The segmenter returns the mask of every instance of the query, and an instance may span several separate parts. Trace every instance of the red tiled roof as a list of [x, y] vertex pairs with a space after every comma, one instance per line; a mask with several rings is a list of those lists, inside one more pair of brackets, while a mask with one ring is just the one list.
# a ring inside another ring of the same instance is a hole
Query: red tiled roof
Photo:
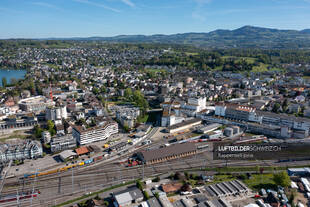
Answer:
[[80, 156], [80, 155], [87, 154], [89, 151], [87, 147], [85, 146], [83, 147], [82, 147], [75, 149], [76, 153]]

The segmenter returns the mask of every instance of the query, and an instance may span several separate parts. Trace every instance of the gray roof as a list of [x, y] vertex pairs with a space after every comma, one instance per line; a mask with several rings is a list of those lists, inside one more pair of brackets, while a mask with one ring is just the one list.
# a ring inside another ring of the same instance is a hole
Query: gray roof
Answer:
[[119, 205], [123, 205], [124, 204], [132, 201], [133, 200], [129, 192], [126, 192], [121, 194], [115, 195], [115, 199]]
[[277, 113], [262, 111], [258, 111], [257, 109], [256, 114], [259, 115], [269, 117], [273, 117], [281, 119], [285, 119], [299, 122], [310, 122], [310, 119], [308, 118], [301, 117], [297, 117], [293, 115], [290, 115], [282, 113], [278, 114]]
[[148, 201], [147, 199], [147, 202], [149, 206], [150, 207], [161, 207], [160, 203], [158, 201], [154, 196], [152, 199], [151, 197]]
[[175, 155], [178, 155], [189, 152], [192, 152], [196, 150], [196, 147], [194, 143], [184, 143], [180, 144], [175, 144], [167, 147], [151, 150], [147, 151], [143, 151], [139, 152], [142, 156], [145, 162], [146, 161], [151, 161], [151, 160], [163, 158]]
[[129, 193], [132, 199], [133, 200], [140, 199], [138, 198], [143, 198], [143, 194], [142, 194], [141, 190], [134, 186], [129, 188], [128, 188], [118, 192], [114, 193], [114, 195], [115, 197], [122, 194], [127, 193]]
[[166, 128], [169, 130], [176, 129], [181, 127], [184, 126], [196, 123], [196, 122], [200, 122], [201, 124], [202, 119], [198, 118], [193, 118], [195, 119], [191, 119], [177, 124], [175, 124]]

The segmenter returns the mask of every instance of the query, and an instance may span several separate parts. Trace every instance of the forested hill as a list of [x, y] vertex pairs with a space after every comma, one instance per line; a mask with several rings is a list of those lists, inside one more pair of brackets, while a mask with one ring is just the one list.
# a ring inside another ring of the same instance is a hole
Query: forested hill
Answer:
[[72, 40], [92, 40], [112, 42], [144, 43], [160, 43], [183, 44], [187, 44], [211, 48], [251, 48], [274, 49], [310, 49], [310, 29], [300, 30], [302, 31], [292, 30], [281, 30], [249, 26], [245, 26], [234, 30], [217, 30], [207, 33], [188, 33], [168, 35], [152, 35], [148, 36], [142, 35], [123, 35], [111, 37], [100, 37], [78, 38], [68, 38]]

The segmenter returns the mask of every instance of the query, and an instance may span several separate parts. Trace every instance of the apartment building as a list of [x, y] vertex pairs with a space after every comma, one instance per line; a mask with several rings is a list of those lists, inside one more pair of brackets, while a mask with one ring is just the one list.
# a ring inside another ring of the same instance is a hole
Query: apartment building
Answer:
[[108, 138], [112, 135], [118, 133], [118, 125], [116, 122], [112, 121], [108, 121], [103, 124], [99, 126], [97, 126], [90, 128], [87, 129], [81, 126], [74, 126], [72, 132], [73, 137], [76, 139], [78, 145], [82, 145], [98, 141], [104, 140]]
[[56, 137], [53, 137], [50, 142], [51, 150], [51, 152], [55, 152], [64, 150], [72, 148], [75, 148], [77, 146], [77, 142], [75, 138], [71, 135], [68, 134], [68, 135]]
[[0, 147], [0, 162], [3, 163], [9, 162], [11, 160], [18, 160], [31, 159], [41, 157], [43, 156], [43, 151], [41, 143], [37, 141], [31, 140], [24, 140], [20, 142], [18, 142], [1, 144]]
[[24, 111], [31, 112], [39, 112], [43, 111], [48, 107], [54, 106], [55, 103], [50, 99], [47, 98], [43, 96], [34, 96], [36, 97], [32, 97], [20, 100], [18, 103], [19, 107]]

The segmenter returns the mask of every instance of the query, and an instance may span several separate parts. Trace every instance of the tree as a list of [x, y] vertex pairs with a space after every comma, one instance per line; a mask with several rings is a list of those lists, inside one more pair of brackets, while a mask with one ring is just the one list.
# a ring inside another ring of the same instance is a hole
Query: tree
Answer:
[[154, 195], [158, 200], [159, 196], [159, 193], [157, 192], [156, 191]]
[[143, 190], [143, 186], [141, 181], [139, 180], [137, 180], [136, 184], [138, 189], [139, 188], [141, 190]]
[[150, 198], [150, 197], [147, 191], [143, 191], [143, 193], [146, 201], [147, 200]]
[[186, 179], [189, 179], [189, 175], [188, 172], [185, 171], [184, 174]]
[[123, 127], [125, 131], [125, 132], [129, 132], [130, 130], [128, 125], [124, 124]]
[[11, 78], [10, 82], [12, 86], [13, 85], [16, 85], [17, 83], [17, 79], [15, 78]]
[[2, 80], [2, 86], [5, 87], [7, 86], [7, 81], [6, 77], [3, 77]]
[[126, 88], [124, 92], [124, 95], [127, 100], [130, 100], [133, 94], [132, 89], [130, 88]]
[[41, 138], [42, 136], [43, 129], [39, 127], [41, 126], [37, 125], [34, 127], [34, 131], [36, 131], [34, 133], [36, 138]]
[[55, 126], [53, 122], [50, 120], [48, 120], [47, 123], [47, 128], [51, 135], [52, 136], [56, 134]]
[[160, 177], [158, 176], [151, 181], [153, 182], [159, 182], [160, 181]]
[[290, 184], [290, 178], [287, 173], [288, 172], [283, 171], [275, 174], [274, 173], [273, 180], [277, 186], [278, 185], [284, 187], [288, 187]]
[[176, 172], [174, 175], [174, 179], [177, 180], [181, 180], [182, 178], [182, 174], [180, 172]]
[[109, 206], [109, 202], [106, 200], [103, 202], [104, 206], [108, 207]]
[[99, 94], [100, 91], [99, 90], [97, 87], [93, 87], [93, 88], [92, 92], [96, 95]]
[[286, 112], [288, 108], [289, 105], [287, 97], [283, 102], [282, 107], [284, 112]]
[[185, 183], [181, 188], [181, 191], [186, 192], [191, 191], [191, 185], [189, 183]]
[[281, 107], [282, 106], [278, 103], [275, 103], [272, 109], [273, 112], [278, 113]]

